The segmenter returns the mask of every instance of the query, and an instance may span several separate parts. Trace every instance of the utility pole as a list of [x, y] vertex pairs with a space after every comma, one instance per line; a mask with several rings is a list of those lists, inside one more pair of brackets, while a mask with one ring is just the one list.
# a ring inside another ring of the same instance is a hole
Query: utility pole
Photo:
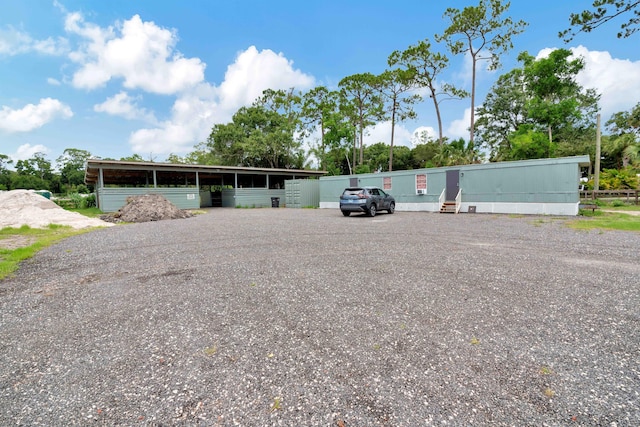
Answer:
[[597, 114], [596, 143], [595, 163], [594, 180], [594, 188], [593, 197], [595, 200], [595, 193], [599, 188], [599, 182], [601, 150], [601, 117], [600, 113]]

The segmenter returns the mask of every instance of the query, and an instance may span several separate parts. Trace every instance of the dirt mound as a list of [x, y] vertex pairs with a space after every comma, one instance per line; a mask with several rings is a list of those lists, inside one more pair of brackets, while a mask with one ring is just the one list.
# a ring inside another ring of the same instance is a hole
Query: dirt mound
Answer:
[[0, 193], [0, 228], [9, 227], [14, 228], [18, 228], [24, 225], [34, 228], [45, 228], [52, 224], [64, 225], [79, 229], [80, 228], [100, 226], [109, 226], [113, 225], [96, 218], [90, 218], [76, 212], [67, 211], [41, 195], [29, 190], [13, 190]]
[[140, 196], [129, 196], [126, 200], [127, 204], [118, 211], [112, 214], [107, 214], [100, 216], [104, 221], [117, 222], [144, 222], [188, 218], [193, 216], [192, 213], [178, 208], [163, 196], [159, 194], [147, 194]]

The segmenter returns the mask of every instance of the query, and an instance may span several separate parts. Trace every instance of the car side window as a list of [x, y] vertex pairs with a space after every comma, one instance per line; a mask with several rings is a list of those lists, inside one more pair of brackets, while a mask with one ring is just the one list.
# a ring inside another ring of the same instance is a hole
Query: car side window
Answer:
[[378, 190], [376, 189], [371, 189], [370, 191], [369, 189], [370, 194], [375, 195], [379, 195]]

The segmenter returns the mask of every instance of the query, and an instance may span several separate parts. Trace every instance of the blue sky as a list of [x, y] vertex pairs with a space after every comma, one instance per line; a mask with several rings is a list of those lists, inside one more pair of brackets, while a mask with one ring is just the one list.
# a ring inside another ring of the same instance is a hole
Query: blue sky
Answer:
[[[41, 151], [53, 162], [67, 148], [85, 149], [97, 157], [116, 159], [134, 154], [161, 162], [171, 153], [184, 155], [207, 138], [214, 123], [227, 123], [239, 107], [250, 104], [265, 88], [306, 90], [321, 84], [335, 90], [341, 78], [361, 72], [379, 73], [385, 70], [389, 54], [442, 32], [447, 24], [442, 18], [446, 7], [463, 8], [476, 2], [457, 0], [441, 2], [407, 0], [299, 1], [186, 0], [181, 2], [158, 0], [58, 0], [0, 1], [0, 152], [18, 161]], [[556, 35], [568, 25], [569, 14], [590, 7], [591, 1], [513, 0], [508, 16], [530, 23], [525, 32], [514, 39], [514, 49], [502, 58], [503, 67], [495, 72], [479, 70], [476, 105], [480, 104], [497, 77], [518, 65], [515, 57], [523, 51], [542, 56], [550, 49], [564, 47], [585, 58], [586, 66], [578, 81], [585, 87], [593, 87], [602, 94], [601, 109], [604, 122], [615, 112], [628, 110], [640, 101], [640, 34], [622, 41], [615, 37], [621, 21], [616, 20], [589, 34], [580, 34], [567, 46]], [[435, 133], [438, 124], [429, 98], [417, 107], [418, 119], [398, 125], [395, 143], [410, 146], [416, 129]], [[469, 100], [444, 102], [443, 109], [444, 134], [451, 138], [468, 137]], [[450, 68], [442, 75], [442, 80], [470, 90], [470, 62], [463, 55], [452, 59]], [[370, 129], [366, 142], [390, 142], [390, 124], [381, 123]]]

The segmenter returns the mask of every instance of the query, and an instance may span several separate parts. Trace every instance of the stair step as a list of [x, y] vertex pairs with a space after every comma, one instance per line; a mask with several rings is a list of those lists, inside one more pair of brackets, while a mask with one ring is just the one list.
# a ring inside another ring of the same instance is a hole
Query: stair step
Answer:
[[440, 211], [440, 213], [451, 213], [455, 214], [456, 212], [456, 202], [454, 201], [445, 201], [442, 205]]

